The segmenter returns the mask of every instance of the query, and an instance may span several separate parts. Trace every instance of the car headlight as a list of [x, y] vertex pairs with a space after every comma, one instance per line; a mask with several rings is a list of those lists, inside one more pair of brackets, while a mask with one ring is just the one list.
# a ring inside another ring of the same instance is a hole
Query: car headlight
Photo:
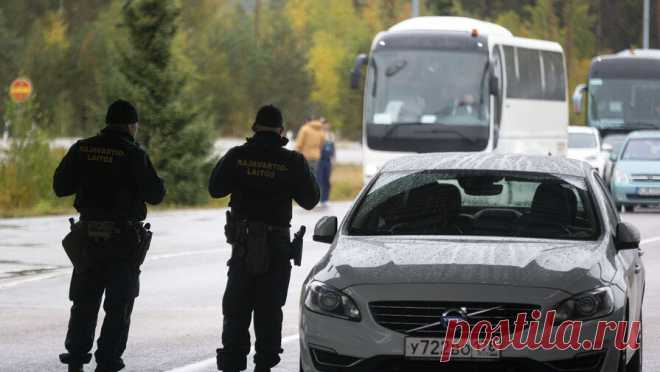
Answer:
[[610, 287], [602, 287], [597, 289], [582, 293], [565, 300], [556, 307], [556, 324], [566, 320], [587, 320], [604, 317], [612, 313], [614, 309], [614, 299], [612, 291]]
[[614, 176], [615, 182], [620, 183], [628, 183], [630, 180], [627, 174], [622, 170], [618, 168], [616, 168], [614, 172]]
[[304, 304], [307, 309], [314, 312], [325, 315], [353, 321], [360, 321], [361, 317], [360, 312], [354, 301], [347, 295], [338, 290], [318, 281], [313, 281], [307, 285]]

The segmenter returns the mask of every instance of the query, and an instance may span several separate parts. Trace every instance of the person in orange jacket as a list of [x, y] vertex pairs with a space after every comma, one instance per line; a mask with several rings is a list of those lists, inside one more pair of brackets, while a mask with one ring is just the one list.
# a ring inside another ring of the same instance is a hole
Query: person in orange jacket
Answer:
[[311, 119], [301, 127], [296, 138], [296, 150], [303, 154], [309, 164], [313, 174], [316, 174], [319, 160], [321, 156], [321, 150], [324, 143], [326, 135], [324, 131], [322, 122], [321, 120]]

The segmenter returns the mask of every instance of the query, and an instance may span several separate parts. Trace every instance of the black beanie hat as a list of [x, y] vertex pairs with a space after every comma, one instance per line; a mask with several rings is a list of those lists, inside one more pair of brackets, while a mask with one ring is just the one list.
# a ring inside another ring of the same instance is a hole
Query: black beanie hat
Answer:
[[133, 124], [138, 122], [138, 114], [136, 108], [132, 104], [127, 101], [119, 99], [115, 101], [109, 106], [106, 117], [106, 124], [110, 125], [117, 124], [121, 125], [124, 124]]
[[256, 116], [254, 124], [255, 126], [259, 126], [273, 128], [283, 128], [283, 119], [281, 111], [273, 105], [267, 105], [260, 108]]

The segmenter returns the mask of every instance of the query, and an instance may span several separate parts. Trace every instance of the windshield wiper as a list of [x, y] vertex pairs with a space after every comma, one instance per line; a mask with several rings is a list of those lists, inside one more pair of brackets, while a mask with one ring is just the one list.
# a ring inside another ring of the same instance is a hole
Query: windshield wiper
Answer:
[[417, 122], [398, 122], [400, 123], [395, 123], [391, 124], [391, 128], [388, 129], [384, 134], [382, 138], [385, 139], [389, 138], [399, 127], [403, 126], [424, 125], [424, 124]]
[[386, 68], [385, 75], [388, 79], [389, 78], [395, 75], [402, 70], [407, 66], [407, 62], [406, 60], [403, 60], [395, 62], [395, 64], [391, 65]]
[[425, 133], [450, 133], [454, 134], [471, 143], [475, 143], [479, 140], [476, 138], [472, 138], [464, 134], [459, 131], [452, 129], [446, 128], [438, 129], [440, 128], [429, 127], [432, 125], [440, 125], [449, 126], [448, 124], [438, 123], [430, 124], [426, 124], [418, 122], [401, 122], [390, 124], [392, 128], [390, 128], [383, 134], [382, 139], [387, 139], [391, 137], [397, 129], [403, 126], [417, 126], [428, 127], [421, 130]]
[[457, 135], [463, 139], [466, 140], [471, 143], [475, 143], [479, 140], [476, 138], [472, 138], [464, 134], [459, 131], [451, 129], [444, 129], [432, 128], [430, 129], [425, 129], [424, 132], [429, 133], [451, 133]]
[[633, 127], [645, 129], [660, 129], [660, 123], [645, 122], [641, 121], [638, 121], [634, 122], [627, 122], [625, 123], [625, 127]]

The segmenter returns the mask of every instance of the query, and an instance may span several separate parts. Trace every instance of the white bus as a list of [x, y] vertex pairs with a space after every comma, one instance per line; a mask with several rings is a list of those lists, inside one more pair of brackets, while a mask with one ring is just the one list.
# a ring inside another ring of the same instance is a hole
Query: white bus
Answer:
[[370, 179], [387, 160], [408, 153], [464, 151], [496, 151], [520, 153], [565, 155], [567, 146], [567, 128], [569, 119], [564, 55], [560, 43], [516, 37], [499, 25], [462, 17], [418, 17], [404, 21], [377, 35], [373, 41], [369, 56], [359, 54], [352, 75], [352, 87], [360, 86], [362, 65], [368, 64], [364, 93], [363, 122], [363, 158], [365, 179]]

